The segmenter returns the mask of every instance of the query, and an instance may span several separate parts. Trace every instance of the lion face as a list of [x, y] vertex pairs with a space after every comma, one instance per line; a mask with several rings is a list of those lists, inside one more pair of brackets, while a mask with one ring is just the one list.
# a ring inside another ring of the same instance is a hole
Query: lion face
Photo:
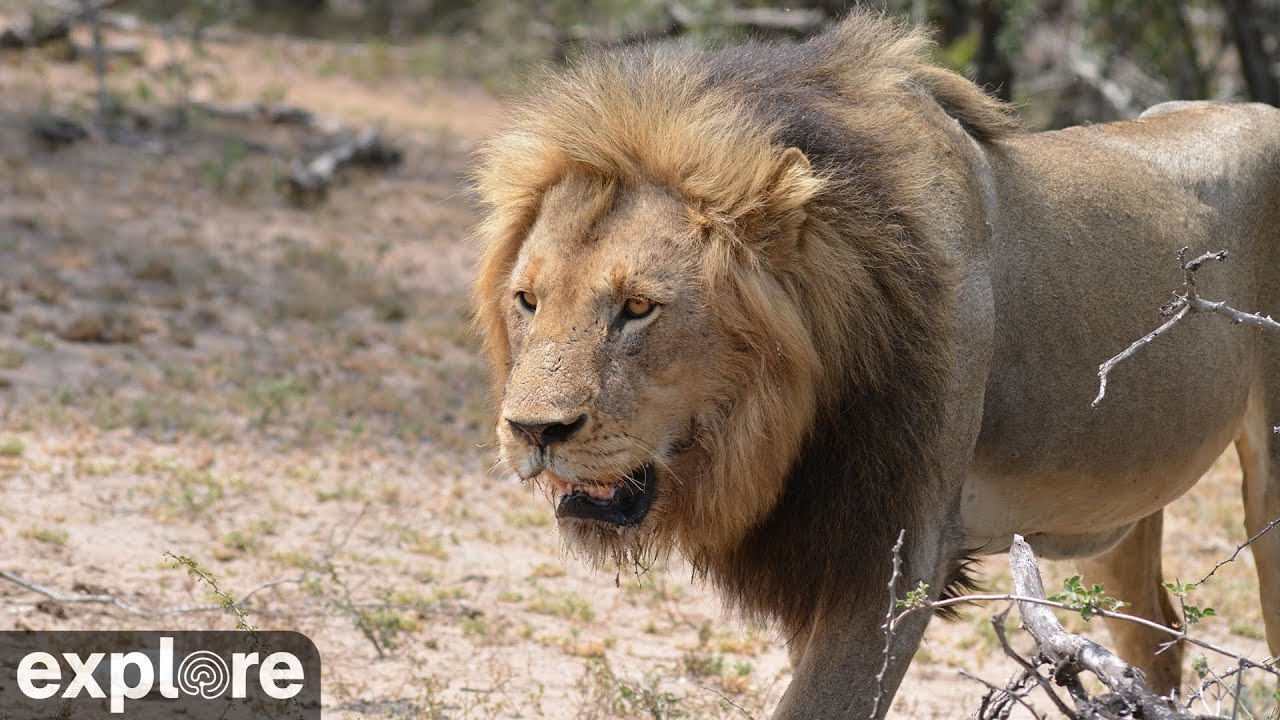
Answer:
[[568, 179], [551, 188], [511, 270], [502, 309], [512, 364], [504, 386], [496, 429], [503, 463], [523, 479], [537, 481], [551, 494], [562, 533], [571, 546], [599, 560], [638, 558], [675, 528], [679, 497], [700, 474], [697, 440], [703, 407], [713, 406], [719, 383], [709, 370], [726, 350], [723, 335], [707, 317], [709, 304], [696, 237], [678, 197], [654, 187], [620, 189], [583, 179]]
[[[810, 309], [846, 301], [837, 297], [801, 297], [797, 280], [809, 264], [833, 272], [822, 245], [801, 253], [806, 204], [823, 186], [801, 151], [760, 141], [725, 143], [734, 132], [682, 138], [656, 116], [648, 132], [677, 148], [660, 156], [670, 167], [579, 161], [534, 135], [515, 131], [488, 147], [477, 181], [489, 213], [476, 231], [484, 246], [475, 288], [477, 315], [500, 401], [496, 430], [503, 465], [549, 492], [567, 545], [597, 563], [646, 563], [673, 546], [700, 567], [724, 557], [776, 507], [794, 460], [810, 432], [824, 372], [808, 316]], [[710, 174], [687, 174], [680, 143], [748, 161], [739, 173], [726, 166]]]

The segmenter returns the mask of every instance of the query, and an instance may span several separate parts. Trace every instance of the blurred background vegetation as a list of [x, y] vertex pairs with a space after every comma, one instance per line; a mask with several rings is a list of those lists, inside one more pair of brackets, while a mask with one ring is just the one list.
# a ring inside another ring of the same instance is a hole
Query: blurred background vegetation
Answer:
[[[1280, 0], [883, 0], [861, 3], [928, 24], [935, 31], [937, 60], [965, 73], [1004, 98], [1021, 103], [1029, 121], [1039, 127], [1053, 127], [1132, 116], [1147, 106], [1169, 99], [1247, 99], [1280, 105]], [[708, 43], [732, 42], [747, 37], [804, 37], [859, 3], [842, 0], [793, 0], [784, 3], [755, 0], [603, 0], [532, 0], [520, 3], [495, 0], [142, 0], [128, 4], [144, 17], [199, 29], [219, 25], [345, 40], [381, 48], [388, 64], [400, 57], [391, 48], [414, 48], [407, 61], [419, 73], [480, 79], [499, 91], [516, 90], [525, 69], [536, 62], [570, 56], [588, 44], [611, 46], [684, 35]]]

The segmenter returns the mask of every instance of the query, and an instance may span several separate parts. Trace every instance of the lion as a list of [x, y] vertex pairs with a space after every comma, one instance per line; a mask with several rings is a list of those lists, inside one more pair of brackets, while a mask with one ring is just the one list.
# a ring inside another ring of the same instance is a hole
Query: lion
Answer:
[[[1177, 248], [1228, 249], [1234, 260], [1210, 278], [1214, 294], [1256, 307], [1280, 309], [1280, 110], [1260, 105], [1195, 103], [1158, 106], [1136, 120], [1035, 134], [969, 80], [928, 62], [928, 39], [903, 23], [858, 13], [802, 44], [754, 44], [717, 50], [670, 44], [595, 55], [542, 75], [511, 111], [507, 128], [477, 151], [473, 180], [483, 212], [474, 307], [495, 386], [499, 455], [506, 468], [551, 493], [560, 533], [571, 548], [595, 563], [642, 566], [677, 550], [743, 615], [778, 623], [795, 670], [776, 718], [882, 718], [929, 620], [922, 612], [896, 629], [888, 671], [880, 679], [892, 544], [904, 530], [900, 592], [924, 584], [935, 599], [964, 585], [966, 558], [1005, 550], [1018, 532], [1044, 557], [1083, 559], [1085, 576], [1133, 605], [1126, 611], [1172, 625], [1179, 619], [1160, 584], [1162, 508], [1188, 490], [1232, 441], [1244, 465], [1245, 529], [1252, 535], [1280, 513], [1280, 443], [1267, 422], [1280, 419], [1280, 339], [1206, 318], [1185, 322], [1116, 370], [1105, 402], [1091, 410], [1098, 364], [1148, 332], [1176, 273]], [[1115, 645], [1163, 691], [1179, 686], [1181, 651], [1152, 654], [1162, 635], [1132, 623], [1113, 627]], [[1280, 532], [1254, 542], [1268, 644], [1280, 654]]]

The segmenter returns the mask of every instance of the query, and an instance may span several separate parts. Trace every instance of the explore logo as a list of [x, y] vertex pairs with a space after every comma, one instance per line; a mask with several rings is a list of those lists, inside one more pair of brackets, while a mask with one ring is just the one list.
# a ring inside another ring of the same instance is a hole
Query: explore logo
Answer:
[[[301, 633], [281, 632], [0, 632], [0, 665], [5, 669], [0, 681], [0, 717], [51, 716], [60, 704], [70, 701], [85, 707], [99, 706], [95, 716], [120, 716], [128, 710], [128, 718], [172, 717], [179, 712], [202, 718], [207, 712], [190, 712], [202, 704], [216, 717], [275, 718], [305, 720], [319, 718], [320, 662], [316, 647]], [[35, 711], [29, 715], [13, 713], [18, 709]]]

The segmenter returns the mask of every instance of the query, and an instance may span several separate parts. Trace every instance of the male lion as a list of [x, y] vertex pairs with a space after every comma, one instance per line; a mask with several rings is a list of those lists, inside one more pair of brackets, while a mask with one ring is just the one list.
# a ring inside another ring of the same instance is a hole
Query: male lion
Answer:
[[[777, 718], [868, 718], [876, 701], [891, 544], [905, 528], [903, 589], [925, 582], [934, 598], [962, 579], [966, 554], [1000, 552], [1021, 532], [1042, 556], [1088, 558], [1084, 573], [1147, 618], [1178, 620], [1159, 582], [1162, 508], [1189, 489], [1231, 441], [1237, 444], [1245, 471], [1245, 527], [1252, 534], [1280, 512], [1280, 445], [1267, 423], [1280, 419], [1280, 339], [1207, 317], [1185, 322], [1116, 371], [1105, 403], [1091, 411], [1098, 364], [1149, 330], [1176, 276], [1177, 248], [1229, 249], [1233, 260], [1205, 278], [1215, 294], [1253, 308], [1280, 309], [1280, 110], [1259, 105], [1181, 104], [1156, 107], [1137, 120], [1044, 133], [1025, 133], [1002, 105], [956, 74], [929, 64], [921, 34], [881, 18], [857, 14], [801, 45], [753, 45], [717, 51], [665, 46], [596, 57], [544, 77], [512, 114], [510, 128], [480, 151], [474, 179], [487, 214], [476, 231], [483, 245], [474, 300], [501, 402], [497, 433], [506, 466], [553, 492], [560, 530], [572, 547], [599, 562], [640, 563], [674, 546], [742, 613], [779, 622], [789, 639], [795, 677], [777, 709]], [[1179, 683], [1180, 653], [1151, 654], [1160, 636], [1131, 623], [1113, 627], [1118, 648], [1165, 691]], [[1270, 649], [1280, 654], [1280, 532], [1254, 543]], [[891, 697], [928, 621], [922, 615], [899, 629], [884, 687]]]

